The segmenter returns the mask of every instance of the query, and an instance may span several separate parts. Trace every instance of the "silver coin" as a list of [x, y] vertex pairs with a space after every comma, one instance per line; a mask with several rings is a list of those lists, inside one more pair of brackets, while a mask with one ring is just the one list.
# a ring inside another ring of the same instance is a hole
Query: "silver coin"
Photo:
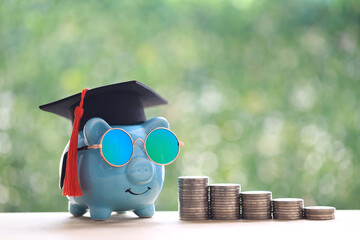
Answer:
[[228, 218], [240, 218], [240, 214], [235, 213], [233, 214], [215, 214], [211, 215], [212, 220], [213, 219]]
[[285, 215], [291, 215], [302, 214], [303, 216], [303, 211], [273, 211], [273, 213]]
[[185, 221], [200, 221], [209, 220], [209, 218], [193, 218], [189, 217], [191, 218], [185, 217], [180, 217], [180, 220]]
[[304, 216], [309, 217], [316, 217], [329, 216], [333, 216], [336, 214], [334, 213], [325, 213], [321, 214], [315, 213], [317, 214], [308, 213], [304, 213]]
[[240, 208], [240, 205], [238, 204], [210, 204], [209, 206], [213, 207], [224, 208]]
[[214, 200], [218, 199], [222, 200], [222, 199], [226, 200], [227, 199], [231, 199], [240, 201], [240, 198], [239, 197], [235, 195], [231, 196], [227, 196], [215, 195], [211, 195], [210, 193], [210, 199], [216, 199]]
[[300, 217], [295, 217], [281, 216], [275, 216], [274, 214], [273, 219], [282, 220], [298, 220], [303, 219], [303, 218], [299, 216]]
[[244, 196], [252, 196], [267, 195], [272, 195], [272, 192], [270, 191], [244, 191], [240, 193]]
[[331, 216], [335, 216], [335, 214], [334, 213], [330, 214], [331, 213], [327, 214], [304, 214], [304, 216], [309, 217], [324, 217], [322, 216], [326, 217]]
[[218, 203], [220, 202], [214, 203], [215, 202], [209, 204], [209, 206], [213, 207], [218, 207], [216, 206], [220, 207], [224, 206], [223, 207], [229, 206], [227, 207], [240, 207], [240, 204], [238, 203], [224, 203], [226, 202], [222, 203]]
[[318, 216], [314, 215], [310, 216], [305, 215], [304, 219], [305, 217], [305, 219], [314, 220], [330, 220], [335, 219], [335, 215], [334, 214], [332, 215], [324, 215]]
[[240, 201], [240, 198], [237, 196], [236, 195], [232, 196], [221, 196], [217, 195], [219, 196], [210, 195], [209, 197], [210, 199], [219, 200], [229, 200], [227, 199], [231, 200], [235, 200]]
[[239, 193], [237, 192], [223, 192], [225, 191], [218, 192], [214, 192], [210, 191], [210, 196], [218, 197], [216, 196], [225, 197], [240, 197]]
[[231, 187], [235, 188], [239, 188], [241, 186], [240, 184], [232, 183], [217, 183], [215, 184], [209, 184], [210, 188], [221, 188], [225, 187], [226, 188], [231, 188]]
[[217, 193], [225, 192], [229, 192], [240, 193], [240, 188], [238, 187], [211, 187], [211, 185], [209, 185], [209, 190], [212, 192], [219, 192]]
[[247, 208], [271, 208], [271, 205], [269, 204], [246, 204], [242, 203], [242, 207]]
[[271, 206], [275, 209], [303, 209], [303, 205], [273, 205]]
[[301, 217], [302, 219], [303, 215], [303, 214], [296, 213], [290, 214], [288, 214], [276, 213], [274, 211], [273, 216], [284, 217]]
[[210, 202], [210, 206], [236, 206], [240, 207], [240, 203], [238, 202]]
[[244, 192], [240, 192], [240, 196], [244, 199], [271, 199], [272, 197], [272, 195], [270, 194], [244, 194]]
[[259, 214], [243, 213], [242, 212], [242, 217], [246, 219], [255, 218], [267, 218], [271, 217], [271, 214], [269, 213]]
[[257, 212], [270, 211], [271, 213], [271, 208], [267, 207], [261, 208], [248, 208], [242, 207], [241, 209], [245, 211]]
[[258, 214], [263, 213], [271, 213], [271, 210], [269, 209], [246, 209], [242, 208], [242, 212], [251, 213], [260, 213]]
[[226, 212], [231, 212], [235, 211], [239, 212], [240, 210], [240, 208], [210, 208], [210, 211], [213, 212], [223, 212], [221, 211]]
[[265, 220], [272, 219], [272, 216], [270, 215], [242, 215], [242, 219], [251, 220]]
[[288, 217], [288, 216], [290, 217], [295, 216], [293, 217], [302, 216], [304, 215], [300, 213], [288, 213], [284, 214], [286, 213], [281, 213], [273, 212], [274, 217], [275, 215], [277, 216], [281, 216]]
[[240, 205], [236, 204], [210, 204], [209, 206], [212, 208], [240, 208]]
[[276, 209], [283, 210], [303, 210], [303, 206], [299, 205], [300, 206], [293, 206], [289, 205], [287, 206], [272, 206], [272, 207], [275, 211]]
[[242, 207], [240, 208], [244, 211], [255, 212], [270, 211], [270, 212], [272, 211], [271, 208], [246, 208]]
[[223, 217], [234, 216], [238, 216], [241, 214], [238, 212], [211, 212], [210, 215], [213, 216]]
[[240, 209], [210, 209], [210, 213], [213, 214], [223, 214], [228, 213], [226, 214], [235, 213], [239, 214], [240, 213]]
[[210, 206], [213, 207], [219, 206], [219, 207], [223, 206], [226, 207], [224, 206], [235, 207], [240, 207], [240, 204], [235, 202], [212, 202], [208, 205]]
[[240, 212], [239, 211], [235, 212], [237, 211], [230, 212], [226, 212], [225, 211], [221, 212], [210, 212], [210, 215], [213, 216], [239, 216], [240, 214]]
[[308, 207], [304, 207], [305, 214], [306, 213], [315, 213], [313, 214], [317, 213], [321, 214], [326, 213], [334, 213], [336, 209], [334, 207], [326, 206], [310, 206]]
[[189, 188], [182, 188], [182, 187], [180, 188], [179, 186], [178, 191], [179, 192], [189, 191], [192, 192], [208, 192], [208, 189], [205, 187]]
[[301, 205], [272, 205], [274, 209], [303, 209], [303, 206]]
[[240, 219], [240, 216], [220, 216], [222, 217], [218, 216], [214, 216], [210, 219], [215, 220], [235, 220]]
[[210, 207], [210, 211], [240, 211], [240, 208], [238, 207]]
[[210, 196], [209, 200], [212, 202], [235, 202], [240, 203], [240, 200], [237, 198], [211, 198]]
[[240, 202], [240, 199], [236, 197], [211, 197], [210, 195], [209, 200], [212, 201], [235, 201]]
[[277, 198], [272, 200], [273, 204], [279, 204], [283, 205], [290, 204], [294, 204], [298, 203], [300, 204], [304, 202], [304, 200], [299, 198]]
[[186, 180], [184, 181], [189, 180], [209, 180], [209, 177], [207, 176], [181, 176], [177, 178], [179, 179], [177, 180]]
[[250, 200], [248, 199], [244, 199], [240, 198], [241, 203], [247, 205], [245, 204], [250, 205], [272, 205], [270, 199], [254, 199]]

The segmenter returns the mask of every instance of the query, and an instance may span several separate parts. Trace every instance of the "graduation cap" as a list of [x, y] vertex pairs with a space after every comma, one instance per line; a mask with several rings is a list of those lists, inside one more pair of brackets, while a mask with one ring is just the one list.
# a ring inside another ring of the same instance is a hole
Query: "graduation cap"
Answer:
[[130, 125], [142, 123], [146, 121], [144, 109], [146, 107], [167, 104], [167, 101], [149, 87], [137, 81], [130, 81], [89, 89], [84, 89], [82, 92], [60, 100], [39, 106], [41, 110], [53, 113], [71, 120], [73, 124], [73, 128], [70, 140], [69, 149], [66, 164], [66, 169], [63, 190], [63, 195], [72, 196], [82, 196], [77, 174], [77, 159], [78, 137], [78, 131], [82, 130], [87, 121], [94, 117], [99, 117], [103, 119], [110, 125]]

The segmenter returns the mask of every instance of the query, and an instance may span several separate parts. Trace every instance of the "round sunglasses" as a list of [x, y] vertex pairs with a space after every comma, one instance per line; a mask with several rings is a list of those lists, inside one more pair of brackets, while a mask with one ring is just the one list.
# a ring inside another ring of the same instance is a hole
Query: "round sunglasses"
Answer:
[[110, 166], [119, 167], [126, 165], [131, 159], [133, 155], [136, 141], [142, 141], [146, 156], [157, 165], [167, 165], [175, 161], [179, 154], [181, 148], [184, 144], [178, 140], [177, 136], [170, 130], [166, 128], [159, 127], [154, 129], [147, 134], [145, 140], [139, 139], [133, 141], [129, 133], [120, 128], [113, 128], [106, 131], [102, 136], [99, 144], [97, 144], [90, 146], [79, 147], [78, 150], [99, 149], [102, 157]]

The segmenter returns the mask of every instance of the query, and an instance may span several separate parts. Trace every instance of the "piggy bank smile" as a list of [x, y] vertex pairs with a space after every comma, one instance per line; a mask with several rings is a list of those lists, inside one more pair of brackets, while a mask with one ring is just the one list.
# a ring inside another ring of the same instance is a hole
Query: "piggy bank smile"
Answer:
[[147, 190], [143, 192], [139, 193], [134, 193], [136, 192], [131, 191], [131, 188], [128, 189], [124, 192], [127, 192], [133, 195], [141, 195], [147, 193], [150, 189], [151, 191], [151, 187], [147, 187]]

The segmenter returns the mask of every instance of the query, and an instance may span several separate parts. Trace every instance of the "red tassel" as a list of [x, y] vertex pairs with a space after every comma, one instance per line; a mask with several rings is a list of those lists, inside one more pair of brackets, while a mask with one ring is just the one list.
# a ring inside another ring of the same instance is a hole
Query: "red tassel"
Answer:
[[66, 173], [64, 181], [63, 194], [65, 196], [81, 196], [82, 194], [78, 178], [77, 163], [77, 158], [78, 138], [79, 126], [83, 113], [83, 102], [85, 94], [88, 89], [84, 89], [81, 94], [81, 100], [79, 106], [75, 107], [74, 116], [73, 128], [70, 140], [66, 168]]

